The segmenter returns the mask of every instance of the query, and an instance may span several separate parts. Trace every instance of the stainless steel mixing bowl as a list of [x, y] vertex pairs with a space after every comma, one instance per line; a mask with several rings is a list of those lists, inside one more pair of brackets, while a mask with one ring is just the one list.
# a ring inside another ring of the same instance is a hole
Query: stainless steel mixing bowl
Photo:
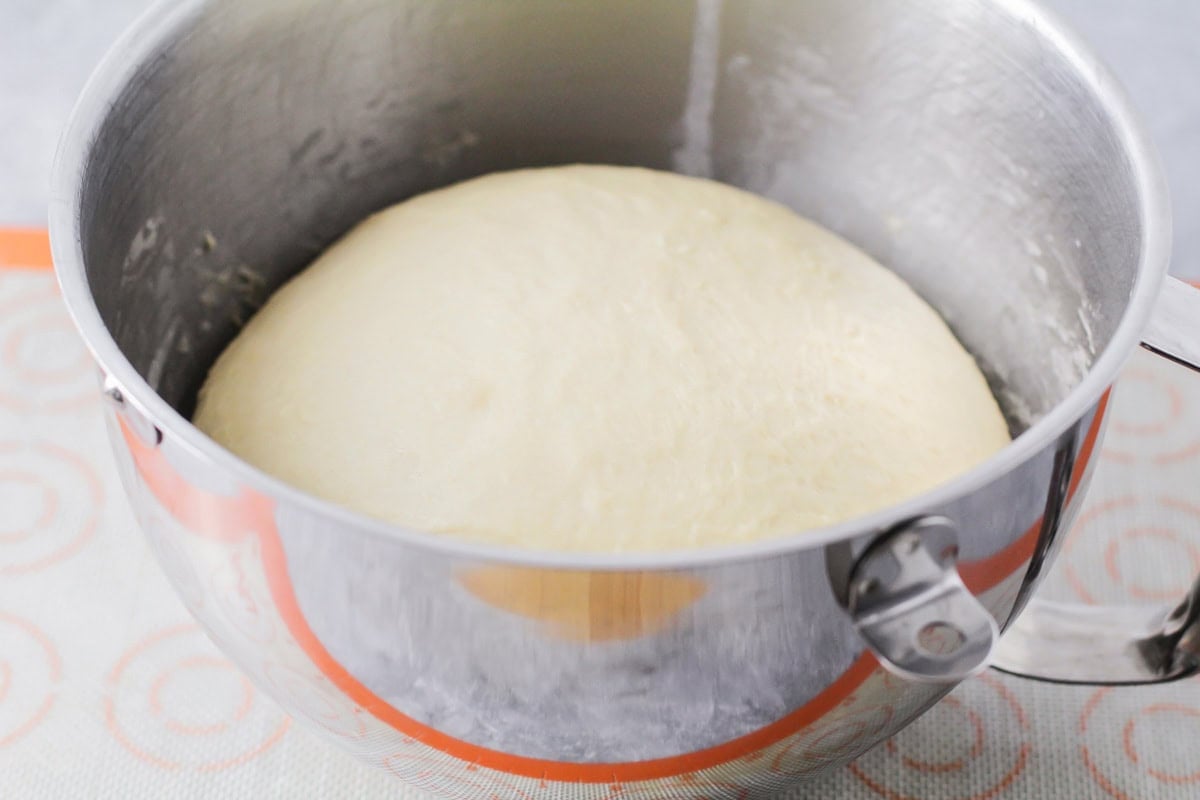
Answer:
[[[265, 692], [349, 750], [416, 785], [455, 797], [739, 797], [777, 791], [853, 757], [902, 728], [991, 656], [1007, 668], [1052, 679], [1133, 682], [1174, 678], [1198, 669], [1197, 597], [1175, 610], [1109, 610], [1098, 614], [1028, 602], [1079, 505], [1102, 431], [1108, 388], [1141, 338], [1174, 359], [1199, 364], [1200, 303], [1186, 286], [1164, 282], [1169, 234], [1167, 201], [1156, 161], [1115, 83], [1074, 36], [1026, 0], [596, 0], [569, 4], [552, 0], [187, 0], [157, 6], [121, 41], [87, 88], [64, 143], [50, 215], [62, 293], [103, 371], [122, 477], [152, 546], [188, 607], [218, 644]], [[304, 495], [237, 460], [188, 424], [195, 392], [212, 360], [266, 296], [366, 213], [424, 190], [493, 170], [569, 162], [636, 164], [711, 176], [779, 200], [841, 233], [896, 270], [942, 313], [984, 367], [1018, 437], [974, 471], [910, 502], [850, 523], [747, 546], [635, 556], [577, 556], [497, 550], [387, 526]]]

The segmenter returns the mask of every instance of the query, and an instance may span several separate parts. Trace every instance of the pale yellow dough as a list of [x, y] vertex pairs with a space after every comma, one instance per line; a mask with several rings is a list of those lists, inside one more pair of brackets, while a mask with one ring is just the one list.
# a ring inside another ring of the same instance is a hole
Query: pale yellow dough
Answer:
[[835, 235], [770, 201], [714, 182], [632, 168], [573, 166], [490, 175], [409, 200], [366, 220], [277, 293], [219, 359], [201, 393], [195, 424], [243, 459], [315, 495], [402, 526], [515, 547], [562, 551], [651, 551], [742, 542], [796, 532], [877, 510], [953, 478], [1009, 442], [1006, 424], [978, 368], [937, 314], [896, 276]]

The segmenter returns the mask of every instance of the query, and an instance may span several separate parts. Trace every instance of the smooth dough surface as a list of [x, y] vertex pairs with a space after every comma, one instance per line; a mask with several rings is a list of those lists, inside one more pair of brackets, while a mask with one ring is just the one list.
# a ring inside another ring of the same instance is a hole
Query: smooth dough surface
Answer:
[[664, 550], [747, 541], [796, 532], [878, 510], [955, 477], [1009, 442], [1006, 423], [977, 366], [936, 313], [896, 276], [832, 233], [763, 198], [714, 182], [635, 168], [575, 166], [492, 174], [412, 199], [367, 219], [274, 295], [218, 360], [201, 392], [195, 424], [237, 455], [301, 489], [378, 518], [408, 527], [530, 549], [603, 552]]

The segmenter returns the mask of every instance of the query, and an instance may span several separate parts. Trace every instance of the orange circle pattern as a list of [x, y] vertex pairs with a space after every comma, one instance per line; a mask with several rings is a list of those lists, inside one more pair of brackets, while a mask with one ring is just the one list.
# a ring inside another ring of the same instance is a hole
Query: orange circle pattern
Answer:
[[[1116, 601], [1137, 603], [1175, 601], [1183, 597], [1200, 570], [1200, 506], [1180, 497], [1165, 494], [1151, 497], [1124, 495], [1096, 503], [1083, 513], [1068, 536], [1061, 556], [1063, 576], [1080, 601], [1089, 604], [1100, 603], [1103, 590], [1119, 589], [1122, 595]], [[1126, 575], [1130, 567], [1142, 567], [1151, 563], [1174, 575], [1156, 573], [1152, 587]], [[1142, 523], [1148, 509], [1154, 509], [1157, 522], [1153, 526]]]
[[[1175, 703], [1157, 703], [1144, 707], [1137, 717], [1130, 718], [1123, 729], [1122, 736], [1124, 753], [1133, 764], [1141, 764], [1142, 758], [1139, 754], [1134, 743], [1136, 725], [1141, 720], [1164, 715], [1175, 715], [1194, 720], [1200, 719], [1200, 710]], [[1180, 784], [1200, 784], [1200, 769], [1182, 775], [1153, 767], [1148, 765], [1145, 772], [1161, 782]], [[1192, 741], [1197, 740], [1192, 736]]]
[[[1102, 457], [1106, 463], [1126, 467], [1171, 468], [1200, 458], [1200, 412], [1195, 401], [1195, 387], [1188, 384], [1182, 370], [1155, 361], [1148, 355], [1142, 357], [1149, 360], [1144, 364], [1135, 363], [1124, 372], [1118, 386], [1118, 396], [1121, 400], [1111, 421]], [[1136, 407], [1143, 410], [1136, 414], [1129, 410]]]
[[41, 629], [28, 620], [0, 611], [0, 753], [26, 737], [46, 719], [55, 704], [62, 673], [61, 658], [55, 645]]
[[[1133, 800], [1141, 796], [1137, 788], [1128, 786], [1130, 779], [1128, 771], [1104, 762], [1095, 752], [1113, 750], [1112, 738], [1119, 737], [1120, 749], [1128, 763], [1135, 768], [1133, 779], [1143, 776], [1161, 788], [1189, 786], [1191, 792], [1200, 793], [1200, 769], [1189, 769], [1195, 762], [1185, 768], [1186, 772], [1156, 766], [1136, 744], [1137, 730], [1163, 724], [1164, 719], [1173, 717], [1194, 724], [1196, 733], [1200, 733], [1200, 707], [1187, 706], [1176, 702], [1157, 702], [1147, 703], [1114, 726], [1112, 720], [1105, 718], [1093, 724], [1093, 717], [1106, 712], [1105, 706], [1113, 702], [1113, 688], [1104, 688], [1097, 691], [1088, 699], [1080, 718], [1079, 730], [1081, 735], [1080, 754], [1086, 768], [1097, 785], [1115, 800]], [[1183, 747], [1194, 753], [1195, 735], [1181, 734], [1177, 723], [1173, 728]], [[1164, 734], [1151, 732], [1145, 736], [1146, 740], [1160, 746], [1165, 742]], [[1139, 780], [1137, 786], [1145, 785]]]
[[[948, 759], [937, 760], [910, 754], [905, 743], [913, 734], [911, 730], [904, 731], [850, 766], [849, 770], [861, 783], [875, 794], [888, 800], [925, 800], [919, 795], [910, 794], [908, 789], [893, 788], [894, 774], [907, 786], [944, 778], [951, 773], [957, 774], [956, 784], [966, 787], [953, 795], [946, 795], [946, 800], [990, 800], [1003, 795], [1012, 787], [1028, 766], [1033, 750], [1029, 737], [1030, 724], [1025, 710], [1014, 694], [1001, 680], [990, 675], [986, 674], [941, 702], [936, 709], [953, 713], [966, 723], [970, 730], [968, 752]], [[996, 745], [1010, 748], [1007, 765], [992, 759], [983, 759], [990, 739], [997, 739]], [[1005, 713], [988, 715], [963, 698], [976, 691], [985, 695], [982, 699], [993, 712], [1002, 708]]]
[[[113, 738], [140, 761], [167, 771], [221, 772], [255, 760], [273, 749], [283, 739], [291, 721], [263, 698], [231, 663], [217, 655], [196, 626], [187, 624], [163, 629], [141, 639], [125, 652], [110, 672], [104, 706], [105, 723]], [[172, 701], [176, 685], [190, 682], [192, 692], [206, 692], [203, 702]], [[206, 716], [196, 720], [198, 709]], [[256, 733], [247, 738], [247, 729]]]
[[47, 442], [0, 441], [0, 489], [34, 490], [41, 494], [40, 508], [30, 524], [0, 528], [0, 579], [29, 575], [57, 565], [78, 553], [94, 535], [104, 503], [104, 487], [94, 466], [78, 453]]
[[70, 413], [98, 407], [97, 373], [82, 341], [73, 326], [53, 283], [14, 293], [0, 300], [0, 410], [23, 416]]

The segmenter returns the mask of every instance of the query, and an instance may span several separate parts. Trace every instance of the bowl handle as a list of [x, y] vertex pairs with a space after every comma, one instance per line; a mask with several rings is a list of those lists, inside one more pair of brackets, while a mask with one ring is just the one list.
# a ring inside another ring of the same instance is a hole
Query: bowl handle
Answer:
[[966, 587], [957, 569], [958, 541], [954, 525], [946, 518], [930, 516], [909, 521], [879, 536], [861, 553], [849, 571], [844, 602], [856, 630], [884, 668], [906, 680], [933, 683], [956, 683], [986, 669], [1000, 633], [992, 615]]
[[[1011, 674], [1055, 683], [1112, 685], [1162, 683], [1200, 674], [1200, 577], [1185, 598], [1175, 608], [1091, 606], [1050, 602], [1034, 598], [1001, 638], [993, 654], [992, 667]], [[1142, 344], [1146, 349], [1189, 368], [1200, 371], [1200, 291], [1176, 279], [1168, 277]]]

